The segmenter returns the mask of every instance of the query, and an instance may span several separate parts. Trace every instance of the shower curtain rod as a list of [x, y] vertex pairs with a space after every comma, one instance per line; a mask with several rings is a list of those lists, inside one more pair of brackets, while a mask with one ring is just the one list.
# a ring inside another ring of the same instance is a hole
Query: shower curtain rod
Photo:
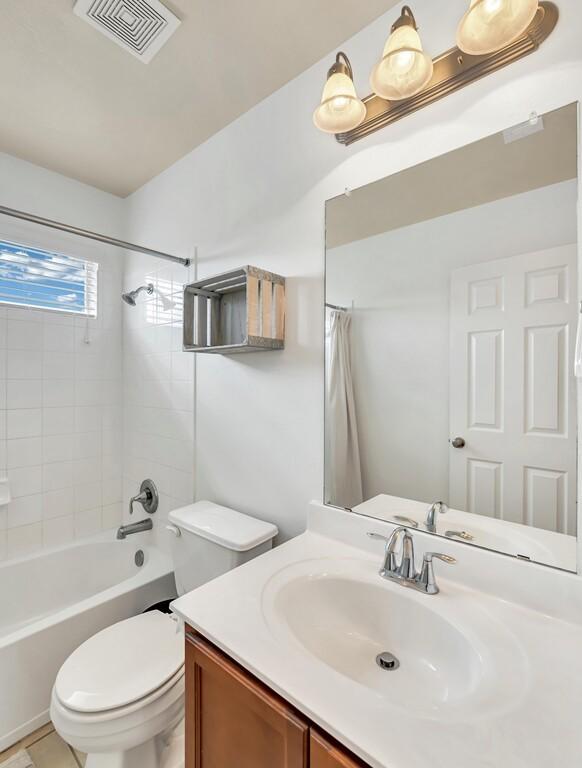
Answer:
[[137, 245], [121, 240], [45, 218], [21, 211], [3, 206], [0, 206], [0, 214], [1, 214], [72, 234], [106, 244], [181, 264], [186, 267], [190, 266], [191, 260], [187, 258], [183, 258], [145, 247]]

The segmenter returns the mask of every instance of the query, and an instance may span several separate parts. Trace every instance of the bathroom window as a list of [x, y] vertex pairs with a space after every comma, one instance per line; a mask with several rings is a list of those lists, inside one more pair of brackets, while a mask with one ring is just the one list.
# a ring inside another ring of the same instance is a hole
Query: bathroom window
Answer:
[[62, 254], [21, 245], [11, 242], [0, 240], [0, 303], [4, 304], [70, 313], [96, 318], [97, 312], [97, 263], [72, 257]]

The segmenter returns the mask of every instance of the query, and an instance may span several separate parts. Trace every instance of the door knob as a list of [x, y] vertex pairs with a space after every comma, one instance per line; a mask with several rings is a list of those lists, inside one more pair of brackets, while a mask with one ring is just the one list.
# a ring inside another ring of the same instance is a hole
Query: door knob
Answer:
[[452, 447], [459, 449], [465, 447], [466, 444], [464, 439], [461, 437], [455, 437], [451, 442]]

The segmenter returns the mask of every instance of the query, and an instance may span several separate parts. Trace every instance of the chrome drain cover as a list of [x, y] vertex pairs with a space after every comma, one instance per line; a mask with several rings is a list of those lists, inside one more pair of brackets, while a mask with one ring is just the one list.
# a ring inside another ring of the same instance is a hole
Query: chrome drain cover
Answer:
[[383, 670], [392, 671], [397, 669], [400, 665], [399, 661], [392, 653], [388, 652], [382, 652], [376, 656], [376, 662]]
[[134, 559], [135, 565], [139, 567], [142, 567], [144, 563], [145, 559], [144, 553], [141, 549], [136, 551]]

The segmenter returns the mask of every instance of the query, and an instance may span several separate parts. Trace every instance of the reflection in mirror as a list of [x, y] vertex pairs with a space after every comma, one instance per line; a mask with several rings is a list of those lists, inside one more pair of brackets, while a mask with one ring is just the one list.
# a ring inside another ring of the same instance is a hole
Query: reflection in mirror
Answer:
[[325, 502], [475, 545], [565, 569], [576, 570], [577, 493], [577, 407], [575, 362], [579, 309], [577, 237], [577, 104], [573, 104], [362, 188], [326, 203], [326, 421]]

